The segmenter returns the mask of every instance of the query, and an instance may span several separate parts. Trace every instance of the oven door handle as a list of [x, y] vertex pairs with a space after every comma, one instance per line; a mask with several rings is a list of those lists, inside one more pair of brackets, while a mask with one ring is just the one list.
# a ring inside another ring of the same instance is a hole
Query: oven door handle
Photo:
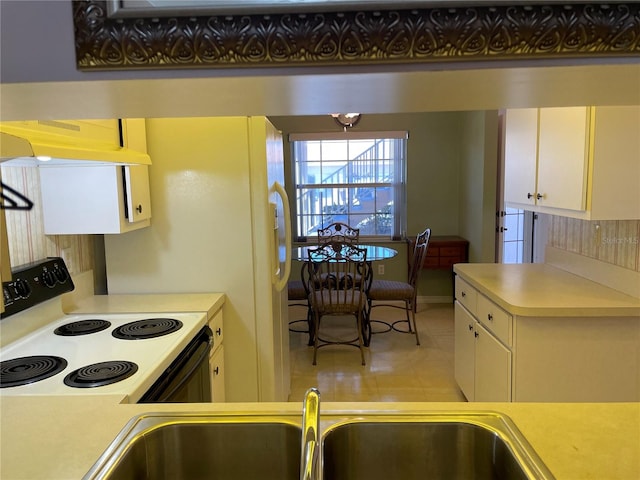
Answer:
[[172, 397], [174, 393], [180, 389], [191, 377], [195, 371], [199, 368], [203, 360], [208, 358], [213, 341], [210, 337], [207, 342], [209, 347], [205, 349], [193, 366], [186, 375], [183, 375], [179, 383], [170, 391], [162, 395], [162, 398], [157, 399], [156, 402], [163, 402], [167, 398]]

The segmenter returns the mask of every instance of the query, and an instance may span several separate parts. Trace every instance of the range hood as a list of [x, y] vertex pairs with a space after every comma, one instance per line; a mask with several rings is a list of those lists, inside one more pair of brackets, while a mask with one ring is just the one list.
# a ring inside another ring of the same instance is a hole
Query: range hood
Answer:
[[[102, 141], [97, 141], [22, 127], [14, 122], [0, 123], [0, 165], [13, 166], [36, 166], [68, 164], [77, 166], [81, 165], [94, 165], [98, 163], [151, 165], [150, 156], [145, 153]], [[125, 139], [126, 146], [126, 130], [121, 137]], [[52, 123], [65, 124], [62, 122], [46, 122]]]

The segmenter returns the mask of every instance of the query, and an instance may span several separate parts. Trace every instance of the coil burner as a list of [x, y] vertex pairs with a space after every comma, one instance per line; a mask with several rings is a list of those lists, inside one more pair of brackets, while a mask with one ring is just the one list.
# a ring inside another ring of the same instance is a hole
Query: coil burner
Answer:
[[81, 388], [93, 388], [112, 384], [123, 380], [131, 376], [139, 369], [135, 363], [127, 361], [107, 361], [93, 364], [80, 368], [67, 375], [64, 379], [64, 383], [70, 387]]
[[54, 330], [54, 334], [62, 336], [77, 336], [86, 335], [99, 332], [108, 328], [112, 325], [110, 321], [99, 319], [87, 319], [66, 324], [59, 327]]
[[181, 321], [169, 318], [152, 318], [131, 322], [123, 325], [115, 329], [112, 333], [113, 337], [126, 340], [133, 340], [153, 338], [169, 334], [179, 330], [183, 325]]
[[63, 358], [55, 356], [29, 356], [16, 358], [0, 362], [0, 388], [20, 386], [40, 381], [55, 375], [64, 370], [67, 366], [67, 361]]

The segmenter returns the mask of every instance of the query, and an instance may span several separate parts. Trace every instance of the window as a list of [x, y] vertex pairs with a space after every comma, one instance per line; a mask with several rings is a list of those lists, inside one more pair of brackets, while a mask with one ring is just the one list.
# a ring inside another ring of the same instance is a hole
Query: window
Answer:
[[400, 237], [404, 232], [405, 204], [405, 184], [407, 132], [342, 132], [338, 134], [313, 134], [291, 135], [294, 169], [298, 236], [314, 236], [317, 230], [335, 221], [340, 221], [360, 230], [360, 236]]
[[504, 232], [503, 243], [503, 254], [502, 263], [532, 263], [532, 257], [533, 220], [534, 218], [532, 212], [506, 207], [503, 213]]

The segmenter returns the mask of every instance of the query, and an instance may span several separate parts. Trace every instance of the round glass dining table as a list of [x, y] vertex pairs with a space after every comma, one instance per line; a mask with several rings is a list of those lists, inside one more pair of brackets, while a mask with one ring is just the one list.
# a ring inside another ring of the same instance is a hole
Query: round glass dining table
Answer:
[[[366, 260], [369, 262], [383, 260], [395, 257], [398, 253], [397, 250], [388, 247], [366, 244], [357, 244], [357, 247], [366, 249]], [[308, 260], [308, 250], [318, 248], [318, 245], [308, 245], [306, 246], [293, 247], [292, 252], [292, 259], [300, 261], [304, 261]]]

